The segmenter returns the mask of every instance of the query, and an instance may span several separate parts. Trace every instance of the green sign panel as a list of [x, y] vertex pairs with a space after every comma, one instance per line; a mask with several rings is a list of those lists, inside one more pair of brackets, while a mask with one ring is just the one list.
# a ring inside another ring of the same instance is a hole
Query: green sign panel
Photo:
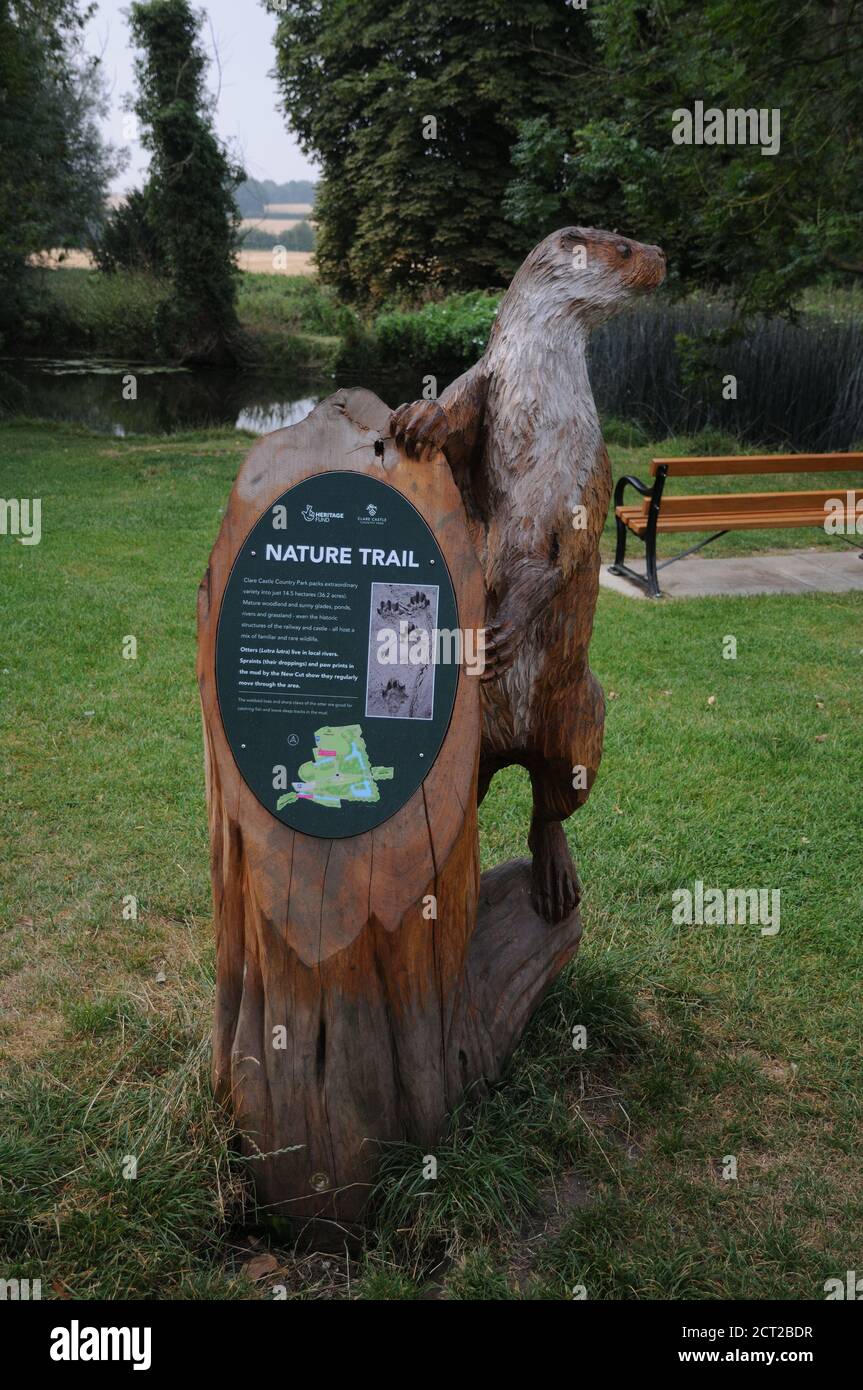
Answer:
[[239, 551], [224, 592], [217, 635], [216, 670], [219, 707], [228, 742], [244, 780], [273, 816], [294, 829], [316, 837], [341, 838], [366, 832], [390, 818], [410, 799], [433, 765], [449, 725], [458, 681], [457, 647], [458, 613], [453, 585], [440, 548], [421, 514], [393, 487], [360, 473], [333, 471], [313, 476], [284, 493], [259, 519]]

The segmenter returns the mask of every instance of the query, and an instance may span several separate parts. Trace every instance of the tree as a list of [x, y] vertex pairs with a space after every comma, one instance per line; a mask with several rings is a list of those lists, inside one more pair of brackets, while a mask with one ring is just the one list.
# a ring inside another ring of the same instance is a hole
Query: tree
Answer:
[[155, 276], [163, 276], [166, 272], [166, 263], [154, 218], [152, 193], [149, 185], [142, 189], [132, 189], [120, 204], [110, 212], [92, 248], [98, 268], [106, 273], [114, 273], [120, 270], [144, 270]]
[[104, 98], [98, 61], [84, 56], [80, 35], [89, 12], [73, 0], [0, 0], [0, 334], [21, 339], [26, 336], [28, 317], [34, 308], [34, 276], [28, 273], [28, 258], [49, 248], [84, 245], [103, 216], [107, 184], [122, 165], [115, 149], [102, 143], [95, 118], [103, 111]]
[[[265, 0], [278, 13], [277, 68], [284, 107], [307, 152], [319, 158], [325, 172], [316, 203], [321, 274], [349, 299], [421, 296], [432, 290], [502, 283], [533, 242], [565, 222], [607, 226], [664, 245], [669, 254], [672, 286], [719, 288], [730, 294], [739, 311], [790, 311], [804, 286], [821, 277], [863, 274], [860, 246], [863, 217], [863, 81], [863, 2], [854, 0], [651, 0], [592, 0], [583, 7], [554, 0], [355, 0]], [[723, 110], [780, 112], [779, 153], [763, 155], [759, 144], [681, 144], [672, 139], [674, 111], [694, 109], [695, 101]], [[437, 138], [424, 139], [425, 116], [435, 117]]]
[[431, 287], [450, 290], [503, 284], [529, 244], [527, 231], [502, 220], [503, 193], [514, 174], [510, 153], [521, 120], [545, 113], [562, 125], [572, 93], [561, 93], [560, 70], [583, 73], [591, 39], [584, 17], [558, 0], [452, 0], [444, 6], [420, 0], [266, 0], [279, 17], [276, 38], [278, 79], [285, 109], [306, 153], [314, 156], [324, 169], [315, 203], [318, 237], [316, 253], [321, 275], [346, 299], [380, 301], [394, 295], [421, 296]]
[[[740, 312], [790, 312], [803, 287], [828, 273], [863, 274], [860, 246], [863, 227], [863, 96], [863, 5], [851, 0], [707, 0], [695, 7], [687, 0], [664, 0], [663, 5], [624, 0], [592, 0], [587, 16], [595, 48], [595, 65], [587, 75], [569, 73], [561, 63], [560, 80], [569, 97], [563, 122], [552, 113], [522, 123], [513, 157], [518, 172], [503, 201], [506, 214], [534, 237], [560, 221], [599, 222], [645, 240], [661, 242], [668, 253], [672, 284], [726, 289]], [[675, 112], [692, 111], [699, 99], [707, 109], [779, 112], [779, 152], [763, 155], [760, 144], [674, 143]]]
[[233, 193], [245, 172], [231, 161], [213, 129], [212, 103], [203, 86], [207, 60], [198, 38], [203, 16], [195, 16], [187, 0], [139, 0], [130, 7], [130, 28], [134, 44], [143, 52], [135, 64], [139, 95], [133, 106], [142, 126], [142, 143], [152, 152], [147, 190], [148, 218], [158, 245], [158, 256], [173, 287], [171, 299], [158, 310], [157, 334], [165, 350], [185, 361], [224, 362], [235, 358], [239, 328], [236, 312], [237, 271], [235, 257], [239, 217]]

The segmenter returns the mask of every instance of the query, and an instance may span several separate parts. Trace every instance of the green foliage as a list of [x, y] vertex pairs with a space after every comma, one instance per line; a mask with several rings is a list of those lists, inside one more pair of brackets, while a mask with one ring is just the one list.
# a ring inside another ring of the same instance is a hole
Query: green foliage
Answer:
[[[590, 380], [601, 416], [619, 443], [709, 429], [783, 451], [791, 448], [809, 451], [855, 449], [863, 439], [863, 339], [859, 295], [817, 292], [809, 297], [814, 309], [795, 322], [753, 315], [742, 333], [727, 304], [695, 296], [677, 303], [651, 299], [600, 327], [588, 347]], [[498, 298], [481, 291], [452, 296], [414, 311], [384, 310], [367, 322], [313, 277], [247, 273], [240, 275], [238, 301], [243, 365], [290, 376], [284, 383], [288, 396], [301, 377], [337, 374], [341, 382], [376, 379], [375, 389], [387, 400], [415, 399], [428, 389], [430, 375], [440, 387], [479, 358], [491, 330]], [[55, 357], [90, 354], [152, 362], [162, 357], [155, 335], [156, 310], [172, 294], [168, 281], [139, 272], [107, 275], [66, 268], [55, 272], [30, 270], [41, 290], [34, 300], [33, 350]], [[182, 380], [164, 388], [175, 407], [148, 417], [147, 431], [177, 418], [229, 419], [234, 403], [240, 410], [246, 387], [239, 384], [226, 395], [221, 387], [214, 415], [184, 414], [192, 404]], [[37, 414], [52, 401], [64, 401], [64, 414], [94, 422], [93, 406], [111, 409], [90, 382], [81, 382], [80, 400], [53, 388], [48, 394], [29, 377], [35, 403], [22, 413]], [[724, 380], [729, 372], [737, 378], [737, 398], [725, 399]], [[0, 391], [6, 410], [17, 408], [8, 391]], [[199, 390], [203, 376], [190, 377]]]
[[144, 53], [136, 62], [139, 95], [134, 108], [142, 125], [142, 141], [152, 154], [147, 196], [151, 222], [174, 293], [159, 309], [157, 331], [163, 350], [185, 361], [230, 362], [237, 353], [236, 275], [234, 256], [239, 218], [233, 191], [244, 176], [240, 168], [231, 164], [213, 129], [212, 114], [203, 81], [207, 60], [198, 38], [203, 16], [195, 16], [187, 0], [140, 0], [131, 7], [130, 28], [133, 41]]
[[248, 273], [241, 277], [239, 308], [244, 326], [259, 326], [276, 327], [285, 332], [299, 332], [329, 335], [341, 335], [349, 332], [356, 322], [356, 316], [348, 307], [339, 304], [333, 293], [308, 276], [293, 276]]
[[287, 372], [318, 377], [335, 371], [339, 355], [362, 334], [355, 311], [339, 303], [331, 291], [307, 275], [244, 273], [240, 279], [238, 309], [243, 335], [244, 361], [272, 372]]
[[[501, 286], [511, 275], [529, 242], [524, 233], [501, 219], [501, 199], [513, 172], [510, 158], [519, 120], [549, 112], [562, 123], [572, 93], [563, 94], [561, 76], [579, 67], [585, 45], [586, 27], [558, 0], [458, 0], [445, 6], [403, 0], [281, 0], [277, 8], [277, 72], [286, 112], [305, 149], [324, 167], [314, 207], [319, 229], [317, 256], [322, 276], [347, 301], [380, 303], [396, 296], [419, 296], [430, 284], [446, 291]], [[437, 122], [436, 138], [430, 138], [429, 117]]]
[[121, 269], [136, 272], [145, 271], [156, 275], [164, 274], [167, 268], [164, 251], [160, 244], [154, 217], [152, 193], [147, 185], [143, 190], [131, 190], [123, 202], [109, 213], [99, 237], [93, 245], [94, 258], [100, 270], [111, 273]]
[[49, 354], [93, 353], [103, 356], [121, 356], [127, 360], [155, 360], [160, 352], [155, 323], [159, 308], [170, 296], [170, 286], [144, 271], [126, 271], [111, 275], [84, 270], [30, 271], [38, 283], [31, 291], [34, 308], [33, 348]]
[[[645, 6], [630, 0], [593, 0], [585, 17], [594, 55], [590, 71], [564, 73], [561, 83], [569, 98], [563, 122], [552, 111], [522, 123], [513, 158], [517, 171], [504, 200], [505, 212], [533, 238], [566, 221], [615, 227], [642, 240], [661, 242], [669, 255], [671, 285], [729, 288], [739, 313], [790, 311], [806, 286], [827, 274], [863, 274], [859, 250], [863, 220], [863, 93], [857, 56], [863, 36], [863, 13], [849, 0], [828, 7], [820, 0], [803, 0], [791, 7], [783, 0], [709, 0], [695, 7], [687, 0]], [[759, 145], [676, 144], [672, 140], [673, 112], [692, 109], [698, 99], [708, 108], [780, 112], [780, 152], [764, 156]]]
[[[209, 1298], [244, 1296], [228, 1272], [214, 1269], [227, 1204], [239, 1216], [244, 1204], [243, 1180], [232, 1165], [224, 1125], [214, 1125], [202, 1025], [195, 1026], [178, 1011], [170, 1020], [147, 1017], [141, 1010], [109, 1000], [81, 1003], [72, 1022], [78, 1067], [63, 1077], [49, 1065], [15, 1068], [8, 1078], [0, 1137], [0, 1157], [4, 1178], [0, 1195], [0, 1253], [6, 1270], [43, 1278], [47, 1289], [62, 1264], [62, 1288], [71, 1296], [122, 1297], [133, 1287], [142, 1298], [195, 1298], [195, 1280], [212, 1280]], [[104, 1064], [104, 1050], [112, 1045], [112, 1031], [118, 1031], [123, 1053], [136, 1056], [140, 1071], [123, 1077], [124, 1063], [119, 1056], [114, 1070], [123, 1079], [107, 1093], [92, 1077]], [[129, 1156], [137, 1161], [137, 1170], [129, 1173]]]
[[102, 144], [95, 119], [104, 109], [98, 61], [85, 57], [81, 45], [81, 29], [89, 11], [76, 0], [0, 0], [0, 343], [11, 338], [13, 345], [25, 344], [32, 326], [27, 259], [45, 249], [81, 244], [102, 217], [107, 182], [119, 167], [116, 152]]
[[373, 1196], [373, 1224], [380, 1234], [395, 1241], [404, 1233], [408, 1247], [485, 1236], [496, 1228], [512, 1228], [534, 1195], [535, 1158], [513, 1118], [525, 1118], [512, 1098], [499, 1094], [474, 1106], [464, 1105], [452, 1115], [446, 1137], [435, 1145], [434, 1154], [439, 1166], [438, 1176], [428, 1178], [422, 1146], [407, 1144], [384, 1145]]
[[376, 317], [372, 329], [373, 354], [381, 364], [399, 364], [442, 373], [452, 371], [459, 372], [483, 354], [501, 297], [480, 290], [460, 295], [453, 295], [438, 303], [431, 303], [414, 312], [398, 310], [383, 312]]
[[[844, 281], [863, 272], [859, 249], [863, 224], [863, 92], [857, 59], [863, 38], [863, 13], [853, 0], [803, 0], [790, 8], [786, 0], [670, 0], [650, 5], [633, 0], [592, 0], [582, 13], [557, 0], [460, 0], [445, 7], [417, 0], [280, 0], [277, 38], [278, 74], [286, 111], [305, 148], [324, 166], [316, 203], [320, 273], [349, 301], [420, 300], [427, 292], [503, 285], [530, 244], [565, 222], [611, 227], [663, 245], [669, 254], [672, 288], [727, 288], [739, 313], [790, 311], [806, 288], [827, 274]], [[764, 156], [759, 145], [675, 145], [672, 114], [698, 101], [719, 109], [780, 111], [780, 152]], [[429, 116], [437, 120], [437, 138], [423, 138]]]

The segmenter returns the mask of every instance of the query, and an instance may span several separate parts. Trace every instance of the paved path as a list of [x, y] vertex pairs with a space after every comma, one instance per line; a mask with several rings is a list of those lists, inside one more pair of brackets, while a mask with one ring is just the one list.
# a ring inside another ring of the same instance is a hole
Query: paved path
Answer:
[[[830, 550], [826, 548], [809, 549], [736, 558], [703, 558], [695, 556], [680, 561], [659, 572], [659, 582], [664, 596], [670, 598], [700, 597], [709, 595], [738, 596], [769, 593], [794, 594], [817, 592], [843, 592], [863, 589], [863, 561], [858, 550]], [[624, 578], [609, 574], [607, 565], [602, 565], [600, 585], [635, 598], [646, 599], [644, 591]], [[639, 573], [644, 573], [644, 562], [627, 556], [627, 563]]]

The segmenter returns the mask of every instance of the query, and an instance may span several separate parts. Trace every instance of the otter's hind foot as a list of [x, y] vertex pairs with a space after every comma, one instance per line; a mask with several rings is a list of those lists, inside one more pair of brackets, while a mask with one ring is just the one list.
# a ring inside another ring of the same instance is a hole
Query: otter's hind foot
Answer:
[[555, 925], [570, 915], [578, 905], [580, 898], [580, 886], [575, 866], [562, 825], [556, 821], [534, 821], [531, 827], [529, 846], [533, 855], [531, 898], [535, 911], [550, 924]]

